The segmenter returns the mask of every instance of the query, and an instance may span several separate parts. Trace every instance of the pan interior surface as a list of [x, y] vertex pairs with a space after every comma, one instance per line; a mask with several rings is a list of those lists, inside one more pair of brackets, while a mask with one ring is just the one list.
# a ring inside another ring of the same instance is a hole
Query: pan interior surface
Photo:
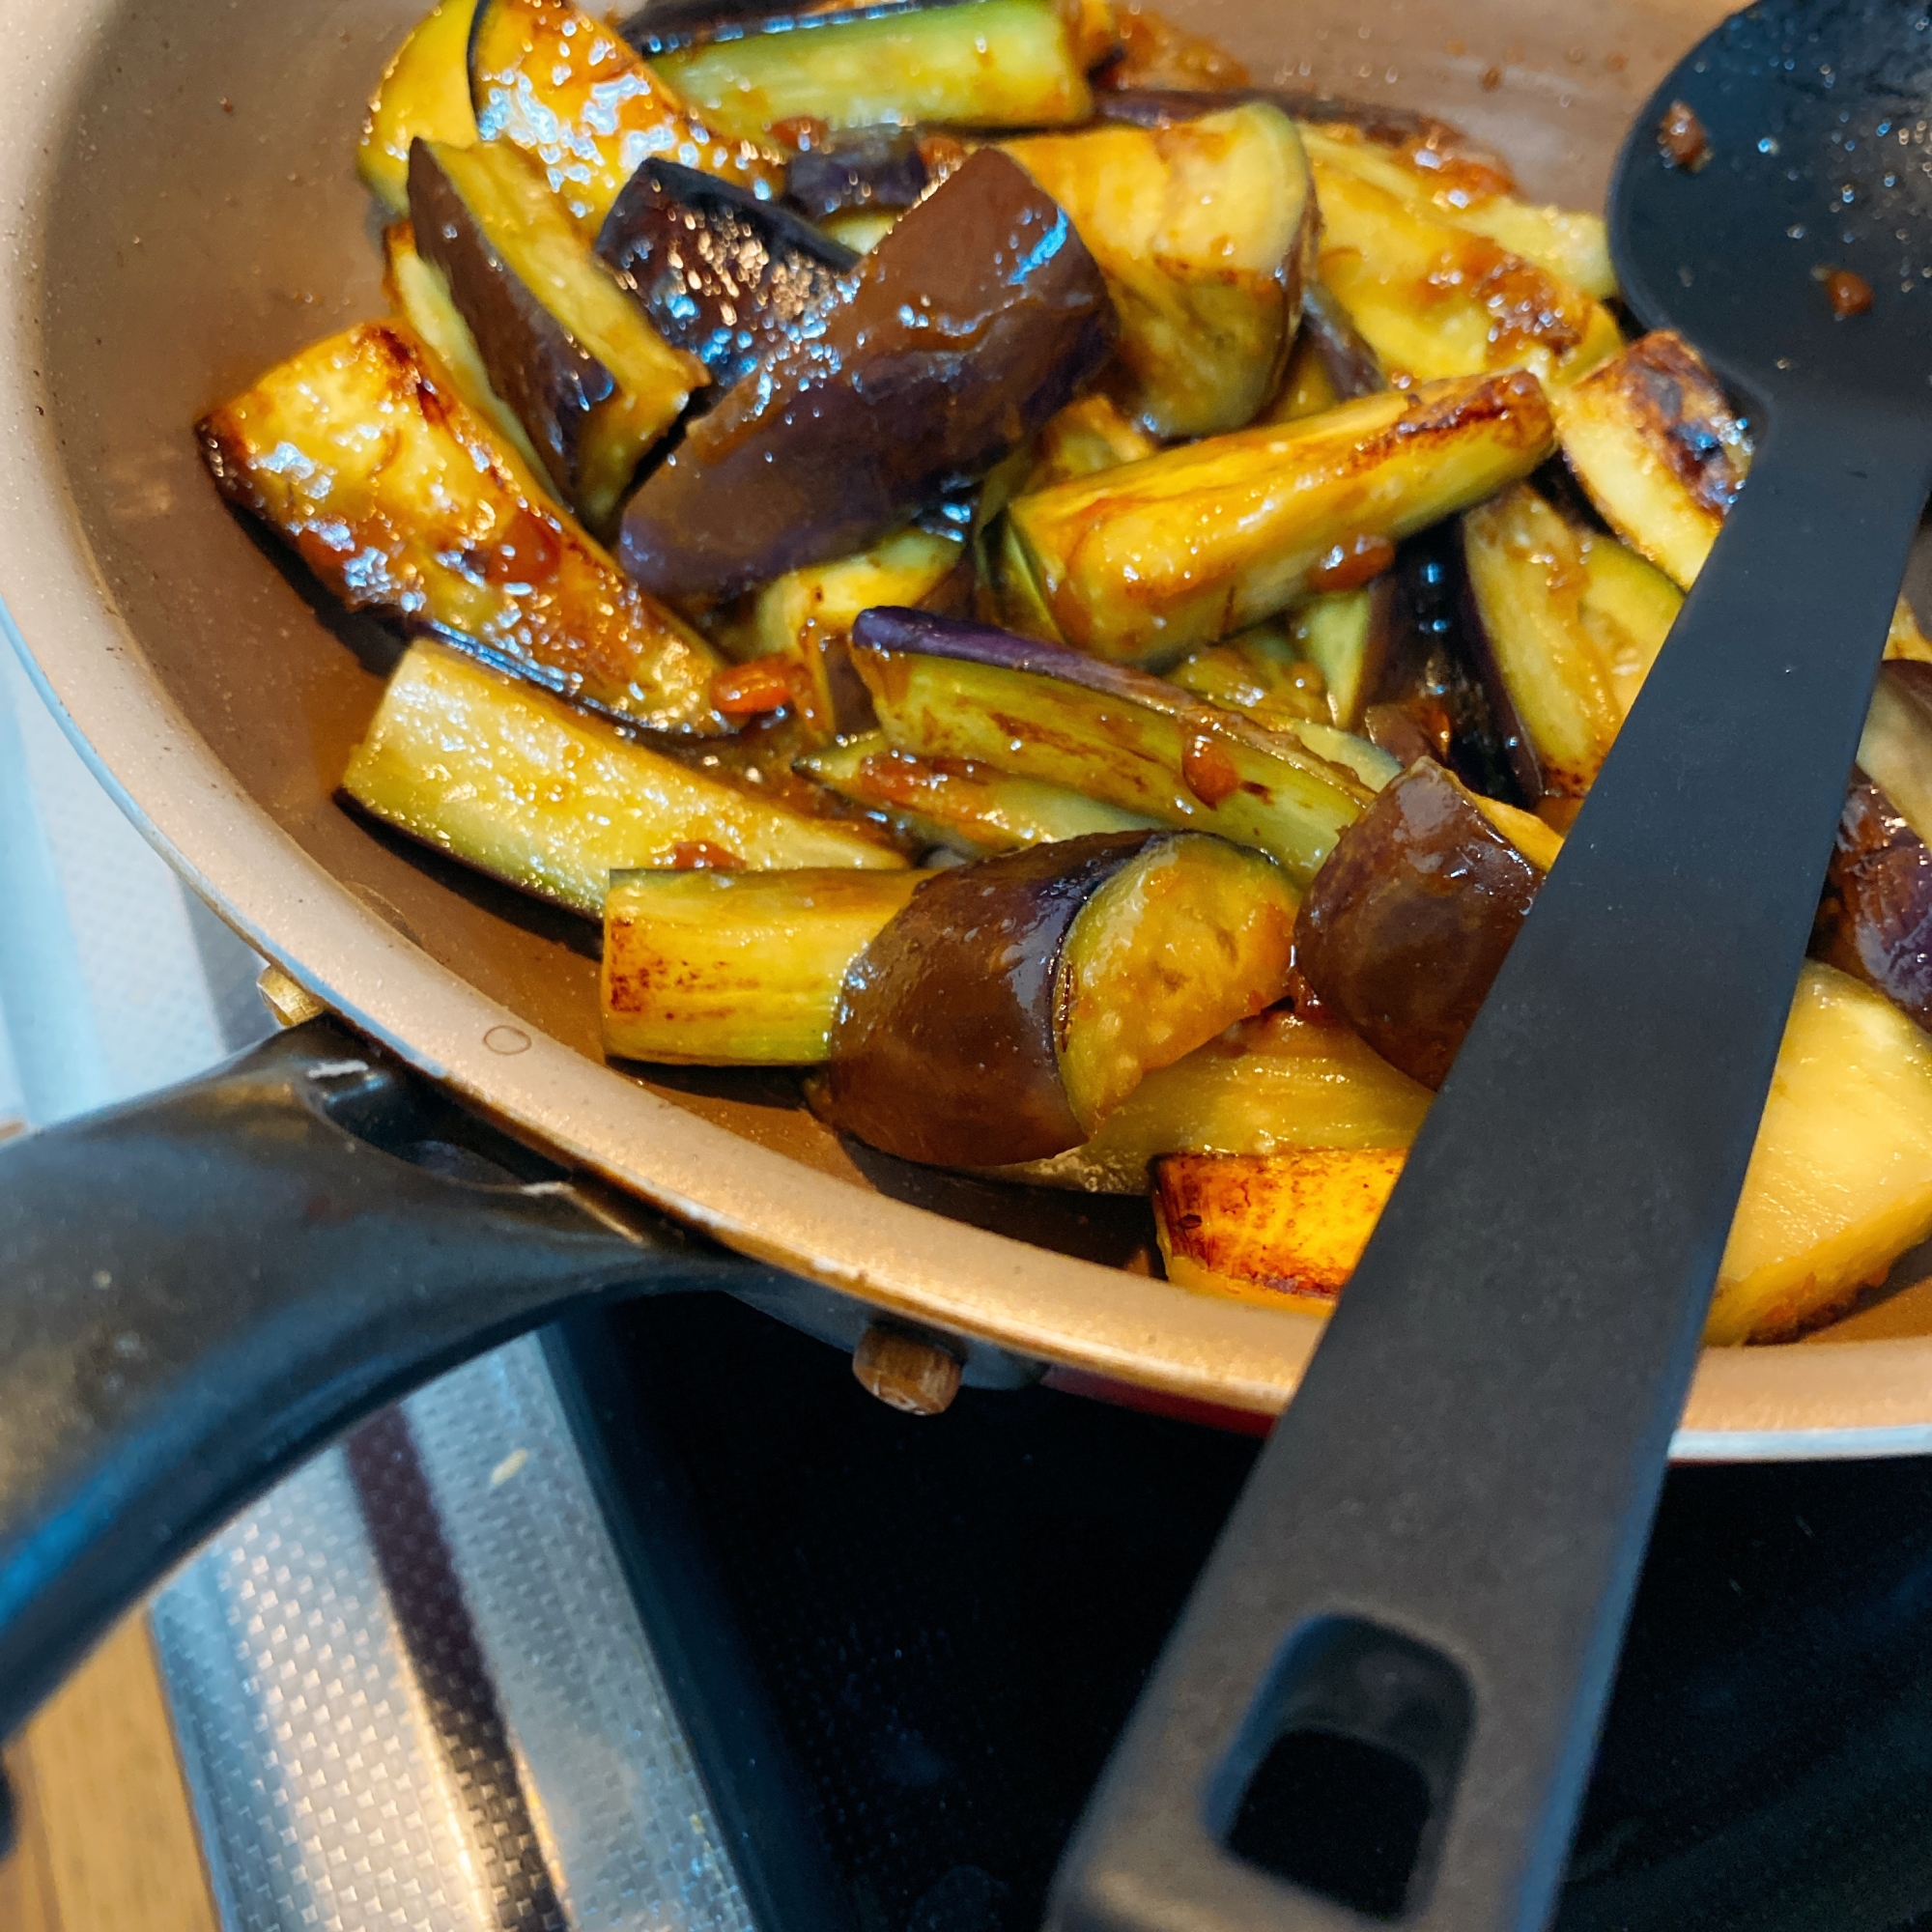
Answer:
[[[102, 772], [171, 858], [246, 936], [352, 1018], [507, 1122], [739, 1246], [884, 1305], [1104, 1375], [1258, 1411], [1285, 1401], [1319, 1330], [1309, 1316], [1200, 1298], [1149, 1278], [1151, 1229], [1144, 1204], [1007, 1188], [912, 1167], [839, 1142], [804, 1111], [790, 1076], [664, 1070], [643, 1082], [605, 1066], [597, 1053], [597, 928], [487, 881], [345, 810], [334, 790], [401, 646], [382, 625], [347, 614], [220, 503], [202, 471], [189, 425], [270, 363], [324, 334], [384, 312], [375, 220], [354, 172], [355, 133], [384, 62], [421, 9], [413, 0], [306, 0], [294, 8], [213, 8], [183, 0], [88, 0], [54, 16], [0, 0], [25, 54], [10, 78], [0, 148], [17, 275], [0, 374], [10, 431], [0, 469], [11, 516], [0, 541], [0, 592], [43, 682]], [[1646, 0], [1560, 11], [1523, 1], [1322, 0], [1289, 12], [1263, 0], [1171, 0], [1169, 11], [1229, 43], [1261, 80], [1440, 112], [1509, 155], [1530, 194], [1596, 207], [1626, 121], [1671, 60], [1722, 9]], [[1708, 1353], [1680, 1449], [1705, 1455], [1879, 1453], [1932, 1445], [1932, 1300], [1908, 1295], [1833, 1336], [1853, 1345]]]

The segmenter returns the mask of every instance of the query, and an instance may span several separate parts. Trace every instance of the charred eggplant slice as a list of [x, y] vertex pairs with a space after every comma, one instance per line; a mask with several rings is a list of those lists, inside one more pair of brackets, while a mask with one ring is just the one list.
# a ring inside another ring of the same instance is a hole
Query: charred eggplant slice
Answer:
[[894, 1155], [931, 1163], [985, 1166], [1044, 1157], [1081, 1143], [1144, 1079], [1280, 997], [1287, 983], [1293, 892], [1267, 859], [1203, 835], [1156, 831], [1094, 835], [963, 866], [931, 878], [854, 965], [840, 1006], [819, 1111], [836, 1126]]
[[723, 180], [669, 162], [647, 158], [624, 187], [598, 233], [596, 252], [632, 293], [664, 339], [703, 362], [719, 397], [783, 344], [796, 339], [839, 294], [839, 277], [858, 264], [858, 255], [775, 205]]
[[441, 645], [427, 641], [412, 646], [393, 675], [377, 714], [344, 779], [344, 792], [374, 816], [486, 873], [594, 918], [601, 914], [611, 872], [639, 867], [783, 868], [813, 866], [899, 870], [906, 862], [857, 826], [818, 820], [655, 751], [605, 721]]
[[881, 727], [893, 745], [924, 759], [963, 758], [1056, 785], [1167, 824], [1211, 831], [1274, 857], [1297, 886], [1307, 882], [1375, 794], [1359, 771], [1312, 750], [1297, 736], [1265, 730], [1168, 682], [1059, 646], [910, 611], [872, 610], [853, 625], [853, 660], [869, 690]]
[[559, 692], [652, 728], [711, 735], [724, 729], [708, 692], [719, 661], [701, 638], [636, 586], [567, 513], [551, 502], [516, 453], [437, 379], [412, 339], [392, 325], [362, 325], [301, 352], [196, 426], [205, 461], [222, 495], [277, 530], [324, 585], [351, 609], [363, 609], [461, 640]]
[[400, 217], [409, 212], [408, 175], [411, 145], [417, 138], [466, 145], [478, 138], [468, 76], [468, 49], [477, 0], [439, 0], [439, 4], [413, 28], [388, 65], [370, 104], [357, 156], [357, 173], [389, 216]]
[[1439, 1087], [1527, 912], [1559, 841], [1538, 820], [1469, 794], [1445, 769], [1424, 758], [1386, 789], [1343, 838], [1311, 885], [1296, 921], [1296, 966], [1317, 996], [1390, 1064], [1427, 1087]]
[[1396, 541], [1529, 473], [1553, 446], [1553, 424], [1536, 379], [1519, 373], [1435, 384], [1362, 399], [1298, 423], [1252, 428], [1168, 451], [1128, 468], [1023, 496], [1009, 506], [1008, 521], [1047, 615], [1065, 641], [1118, 662], [1159, 666], [1281, 611], [1310, 593], [1352, 587], [1394, 561]]
[[704, 365], [659, 336], [579, 233], [534, 165], [507, 141], [459, 148], [418, 140], [411, 155], [410, 185], [412, 224], [420, 252], [440, 270], [473, 336], [495, 389], [515, 411], [559, 492], [593, 530], [607, 536], [641, 459], [679, 416], [690, 394], [707, 381]]
[[764, 197], [782, 192], [785, 156], [762, 142], [716, 132], [690, 113], [683, 99], [636, 56], [619, 37], [567, 0], [478, 0], [469, 45], [469, 78], [475, 127], [483, 140], [504, 139], [525, 150], [543, 167], [549, 185], [591, 240], [625, 184], [647, 157], [665, 158], [730, 180]]
[[1064, 213], [1005, 156], [982, 150], [908, 214], [867, 260], [848, 300], [829, 311], [823, 326], [741, 382], [639, 487], [625, 512], [620, 554], [628, 570], [650, 590], [671, 597], [728, 596], [791, 569], [863, 550], [959, 479], [989, 468], [1062, 407], [1107, 356], [1116, 323], [1101, 274]]
[[923, 874], [815, 867], [778, 871], [642, 870], [613, 873], [605, 904], [601, 1004], [603, 1048], [610, 1056], [667, 1064], [720, 1065], [812, 1065], [826, 1060], [843, 980], [855, 960], [890, 920], [903, 909]]
[[1161, 439], [1212, 435], [1245, 426], [1276, 392], [1299, 321], [1303, 287], [1313, 276], [1318, 219], [1310, 172], [1293, 123], [1275, 109], [1257, 102], [1157, 130], [1116, 126], [1009, 142], [1005, 148], [1066, 212], [1104, 271], [1122, 325], [1112, 384], [1125, 411]]
[[1066, 15], [1055, 0], [966, 0], [958, 4], [813, 24], [809, 31], [756, 34], [654, 56], [651, 66], [717, 128], [747, 137], [757, 137], [787, 123], [805, 121], [835, 129], [934, 124], [993, 128], [1050, 127], [1081, 123], [1091, 116], [1093, 98]]

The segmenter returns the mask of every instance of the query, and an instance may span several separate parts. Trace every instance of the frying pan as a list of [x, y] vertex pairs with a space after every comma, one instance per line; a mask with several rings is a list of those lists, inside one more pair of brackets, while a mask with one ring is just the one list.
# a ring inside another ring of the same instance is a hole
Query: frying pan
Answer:
[[[644, 1239], [679, 1278], [729, 1279], [828, 1334], [857, 1334], [868, 1308], [949, 1338], [975, 1379], [1010, 1379], [1034, 1364], [1263, 1417], [1288, 1401], [1320, 1329], [1311, 1316], [1190, 1295], [1151, 1277], [1139, 1208], [993, 1186], [906, 1166], [834, 1139], [802, 1109], [788, 1078], [615, 1071], [596, 1052], [595, 930], [410, 846], [342, 809], [332, 792], [399, 647], [379, 626], [343, 614], [222, 507], [199, 468], [188, 426], [198, 413], [303, 343], [382, 310], [373, 225], [351, 166], [361, 105], [418, 0], [307, 0], [272, 8], [198, 0], [0, 0], [0, 217], [9, 270], [0, 314], [0, 583], [14, 642], [102, 780], [196, 893], [355, 1031], [292, 1039], [236, 1082], [47, 1143], [49, 1200], [79, 1172], [102, 1201], [101, 1227], [74, 1208], [33, 1253], [78, 1228], [138, 1274], [141, 1228], [166, 1222], [176, 1257], [205, 1215], [206, 1267], [300, 1274], [315, 1228], [300, 1162], [336, 1160], [357, 1106], [387, 1107], [389, 1145], [459, 1147], [463, 1131], [395, 1126], [451, 1099], [494, 1122], [489, 1173], [528, 1180], [525, 1150], [542, 1150], [553, 1192], [469, 1213], [462, 1167], [363, 1161], [353, 1183], [378, 1225], [475, 1275], [475, 1319], [406, 1349], [380, 1324], [382, 1266], [364, 1270], [373, 1312], [333, 1381], [292, 1391], [256, 1368], [252, 1401], [293, 1403], [292, 1419], [245, 1467], [204, 1471], [204, 1490], [97, 1577], [72, 1641], [243, 1486], [407, 1379], [532, 1317], [536, 1303], [492, 1304], [490, 1284], [533, 1267], [564, 1293], [624, 1276], [594, 1237]], [[1230, 43], [1261, 78], [1440, 111], [1509, 154], [1531, 193], [1596, 206], [1624, 124], [1675, 55], [1722, 11], [1709, 0], [1605, 0], [1554, 9], [1541, 0], [1171, 1], [1170, 10]], [[1932, 1449], [1932, 1293], [1908, 1290], [1804, 1345], [1705, 1352], [1676, 1449], [1702, 1458], [1862, 1456]], [[294, 1103], [289, 1094], [363, 1054], [348, 1098]], [[142, 1481], [164, 1485], [186, 1435], [148, 1444]], [[121, 1373], [93, 1363], [89, 1395], [110, 1410]], [[0, 1731], [44, 1684], [0, 1693]], [[169, 1167], [168, 1135], [190, 1138], [198, 1165]], [[115, 1179], [130, 1147], [149, 1159], [139, 1180]], [[264, 1137], [277, 1148], [274, 1186], [265, 1180]]]

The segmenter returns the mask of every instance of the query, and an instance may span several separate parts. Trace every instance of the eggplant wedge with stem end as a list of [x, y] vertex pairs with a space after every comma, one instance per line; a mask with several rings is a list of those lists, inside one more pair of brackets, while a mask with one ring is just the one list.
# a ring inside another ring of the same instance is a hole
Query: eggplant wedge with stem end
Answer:
[[710, 681], [720, 662], [700, 637], [638, 588], [565, 510], [554, 504], [515, 452], [436, 378], [413, 339], [396, 325], [370, 323], [316, 344], [264, 375], [251, 389], [213, 412], [196, 426], [205, 461], [221, 494], [272, 527], [341, 602], [462, 642], [561, 693], [637, 724], [667, 731], [716, 735], [725, 724], [711, 706]]
[[1300, 319], [1302, 289], [1313, 276], [1318, 221], [1312, 179], [1293, 125], [1274, 108], [1252, 103], [1160, 130], [1113, 126], [1009, 141], [1003, 147], [1067, 213], [1104, 272], [1122, 326], [1109, 386], [1125, 411], [1158, 439], [1199, 437], [1238, 429], [1255, 417], [1278, 387]]
[[1175, 826], [1208, 831], [1273, 856], [1296, 886], [1304, 886], [1375, 795], [1361, 773], [1154, 677], [1109, 665], [1066, 648], [911, 611], [872, 610], [856, 620], [852, 636], [854, 663], [867, 685], [881, 727], [894, 747], [929, 760], [963, 758], [1070, 789], [1104, 804]]
[[1433, 384], [1357, 400], [1294, 424], [1256, 427], [1174, 449], [1123, 469], [1020, 497], [1007, 509], [1008, 526], [1045, 613], [1064, 641], [1117, 662], [1160, 667], [1320, 592], [1358, 584], [1394, 559], [1396, 542], [1529, 473], [1553, 447], [1553, 423], [1537, 379], [1519, 372]]
[[371, 99], [357, 154], [357, 173], [389, 217], [402, 218], [409, 211], [408, 174], [411, 146], [416, 137], [467, 146], [478, 139], [468, 73], [469, 44], [477, 0], [442, 0], [412, 30], [386, 67], [375, 97]]
[[864, 550], [958, 482], [989, 469], [1067, 402], [1107, 357], [1117, 326], [1101, 274], [1063, 212], [1002, 154], [981, 150], [909, 213], [865, 263], [848, 299], [828, 312], [822, 329], [787, 348], [735, 386], [637, 490], [624, 513], [621, 557], [644, 586], [668, 598], [726, 597], [802, 566]]
[[638, 467], [709, 378], [703, 362], [666, 342], [578, 232], [531, 161], [516, 146], [499, 141], [460, 148], [418, 140], [412, 151], [410, 180], [412, 225], [419, 252], [439, 269], [475, 341], [494, 388], [514, 409], [556, 488], [593, 531], [608, 537]]
[[980, 128], [1049, 127], [1084, 123], [1092, 114], [1093, 98], [1065, 14], [1056, 0], [971, 0], [971, 4], [943, 6], [812, 26], [807, 31], [756, 34], [655, 56], [652, 68], [722, 131], [755, 138], [789, 121], [810, 120], [835, 130], [888, 125], [940, 124]]
[[813, 867], [785, 870], [640, 870], [613, 872], [605, 904], [600, 1003], [603, 1047], [612, 1057], [658, 1063], [714, 1065], [814, 1065], [826, 1060], [844, 979], [854, 962], [927, 875], [915, 872]]
[[656, 751], [605, 721], [435, 642], [422, 642], [407, 652], [343, 781], [344, 792], [372, 815], [488, 874], [593, 918], [601, 915], [611, 873], [639, 867], [783, 868], [813, 866], [901, 870], [906, 861], [857, 827], [811, 818]]
[[1293, 891], [1268, 859], [1203, 835], [1159, 830], [1094, 835], [973, 863], [934, 875], [861, 956], [847, 980], [816, 1108], [831, 1124], [889, 1153], [928, 1164], [988, 1166], [1047, 1156], [1082, 1142], [1147, 1076], [1279, 999], [1287, 987]]
[[480, 139], [506, 139], [530, 155], [587, 240], [592, 239], [626, 183], [646, 158], [665, 158], [737, 183], [762, 197], [782, 193], [786, 159], [780, 149], [713, 129], [692, 114], [682, 97], [635, 55], [621, 38], [567, 0], [478, 0], [469, 44], [469, 78], [473, 115]]

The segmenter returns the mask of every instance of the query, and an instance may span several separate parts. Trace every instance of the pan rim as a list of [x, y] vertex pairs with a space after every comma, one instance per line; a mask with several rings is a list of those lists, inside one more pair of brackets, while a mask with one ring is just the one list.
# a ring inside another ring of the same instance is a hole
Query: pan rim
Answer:
[[[40, 368], [45, 213], [82, 77], [117, 0], [49, 10], [0, 0], [14, 57], [0, 74], [0, 227], [14, 266], [0, 317], [0, 625], [70, 737], [124, 810], [188, 885], [259, 952], [403, 1060], [583, 1167], [741, 1252], [802, 1273], [873, 1306], [984, 1339], [1019, 1353], [1208, 1404], [1269, 1414], [1287, 1402], [1321, 1330], [1319, 1316], [1208, 1297], [975, 1229], [812, 1170], [699, 1119], [537, 1031], [411, 944], [306, 853], [243, 791], [175, 705], [115, 605], [78, 515]], [[1747, 1462], [1932, 1452], [1932, 1337], [1704, 1351], [1672, 1453], [1680, 1459]]]

